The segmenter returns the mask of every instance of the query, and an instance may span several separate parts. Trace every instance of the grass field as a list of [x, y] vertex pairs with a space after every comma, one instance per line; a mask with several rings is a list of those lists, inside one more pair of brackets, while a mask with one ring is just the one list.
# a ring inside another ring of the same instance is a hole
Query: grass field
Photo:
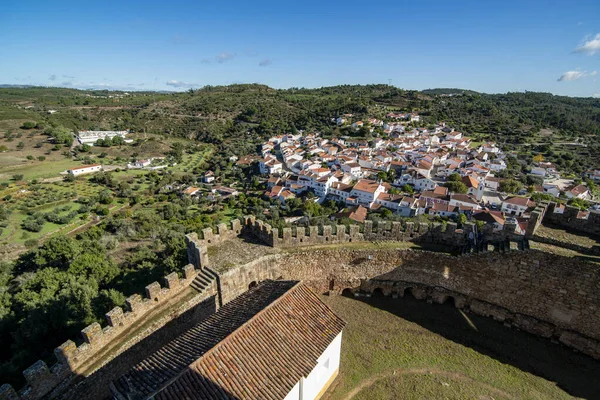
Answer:
[[[600, 363], [543, 339], [506, 327], [491, 319], [469, 315], [463, 316], [459, 310], [449, 305], [430, 304], [410, 298], [402, 299], [372, 299], [368, 302], [339, 296], [321, 296], [348, 324], [343, 333], [340, 373], [323, 399], [327, 400], [350, 399], [372, 400], [395, 399], [566, 399], [572, 396], [587, 398], [600, 398]], [[466, 318], [477, 328], [476, 332]]]

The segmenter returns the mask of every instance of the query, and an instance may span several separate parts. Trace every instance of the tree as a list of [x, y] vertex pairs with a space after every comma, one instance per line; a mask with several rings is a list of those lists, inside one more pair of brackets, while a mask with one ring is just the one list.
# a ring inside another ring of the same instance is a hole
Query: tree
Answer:
[[540, 163], [544, 161], [544, 156], [541, 154], [539, 154], [533, 157], [533, 161], [539, 164]]
[[113, 146], [117, 146], [125, 144], [125, 141], [123, 137], [118, 135], [112, 138], [111, 143]]
[[468, 192], [468, 189], [466, 185], [461, 181], [446, 181], [445, 185], [451, 193], [452, 192], [457, 193], [461, 193], [463, 194]]
[[508, 179], [501, 182], [500, 181], [499, 188], [500, 192], [509, 193], [516, 193], [520, 191], [522, 189], [523, 185], [519, 182], [513, 179]]
[[447, 177], [447, 181], [456, 182], [461, 182], [462, 180], [461, 176], [457, 173], [453, 173]]
[[54, 267], [66, 270], [70, 264], [81, 252], [81, 247], [77, 241], [67, 236], [62, 235], [58, 235], [50, 238], [42, 247], [38, 249], [35, 255], [35, 264], [39, 267]]
[[68, 272], [78, 276], [82, 275], [94, 279], [101, 284], [106, 284], [116, 277], [120, 271], [117, 265], [103, 254], [97, 252], [93, 253], [84, 253], [75, 258], [68, 268]]

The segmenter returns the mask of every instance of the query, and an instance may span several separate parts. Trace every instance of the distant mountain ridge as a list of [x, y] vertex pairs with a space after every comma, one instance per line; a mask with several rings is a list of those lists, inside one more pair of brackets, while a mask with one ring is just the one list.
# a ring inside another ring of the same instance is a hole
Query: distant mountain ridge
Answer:
[[478, 94], [480, 93], [472, 90], [455, 88], [434, 88], [432, 89], [426, 89], [421, 91], [421, 93], [429, 95], [446, 95], [467, 94]]

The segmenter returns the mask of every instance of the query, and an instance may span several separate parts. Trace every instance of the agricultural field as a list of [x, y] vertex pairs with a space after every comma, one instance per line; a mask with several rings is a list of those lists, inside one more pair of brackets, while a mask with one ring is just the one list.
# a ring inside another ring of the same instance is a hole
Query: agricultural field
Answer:
[[[151, 182], [145, 176], [150, 171], [139, 169], [126, 169], [127, 163], [137, 159], [145, 159], [153, 157], [165, 157], [175, 145], [182, 149], [194, 149], [193, 153], [181, 151], [182, 162], [166, 169], [177, 176], [206, 168], [206, 159], [214, 151], [211, 145], [205, 145], [199, 150], [196, 144], [184, 139], [167, 137], [154, 134], [131, 134], [128, 138], [134, 141], [130, 144], [106, 147], [91, 146], [83, 151], [76, 141], [71, 145], [53, 143], [41, 124], [29, 129], [23, 128], [30, 119], [8, 119], [0, 122], [0, 205], [3, 216], [0, 222], [0, 252], [9, 258], [37, 245], [57, 233], [72, 234], [97, 223], [103, 218], [123, 209], [134, 209], [129, 200], [120, 197], [114, 200], [116, 193], [95, 181], [91, 175], [81, 176], [74, 180], [65, 179], [67, 170], [73, 167], [93, 163], [103, 164], [106, 171], [111, 171], [112, 185], [117, 189], [121, 183], [126, 183], [129, 196], [134, 196], [138, 199], [152, 199]], [[101, 209], [97, 209], [87, 203], [96, 199], [107, 189], [109, 198]]]
[[340, 373], [323, 399], [328, 400], [349, 399], [364, 400], [425, 399], [564, 399], [575, 397], [596, 398], [600, 395], [597, 364], [590, 358], [575, 353], [550, 341], [508, 328], [491, 319], [463, 313], [449, 304], [429, 304], [408, 296], [399, 299], [373, 298], [366, 301], [340, 296], [322, 296], [323, 300], [348, 322], [343, 334]]

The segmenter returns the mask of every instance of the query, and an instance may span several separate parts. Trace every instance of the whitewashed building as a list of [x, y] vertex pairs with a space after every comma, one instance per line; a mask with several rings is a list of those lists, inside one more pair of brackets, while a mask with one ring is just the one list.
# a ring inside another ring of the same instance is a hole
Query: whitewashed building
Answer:
[[98, 172], [102, 171], [103, 169], [102, 165], [98, 164], [93, 164], [89, 165], [85, 165], [72, 168], [66, 171], [70, 174], [74, 176], [78, 176], [80, 175]]

